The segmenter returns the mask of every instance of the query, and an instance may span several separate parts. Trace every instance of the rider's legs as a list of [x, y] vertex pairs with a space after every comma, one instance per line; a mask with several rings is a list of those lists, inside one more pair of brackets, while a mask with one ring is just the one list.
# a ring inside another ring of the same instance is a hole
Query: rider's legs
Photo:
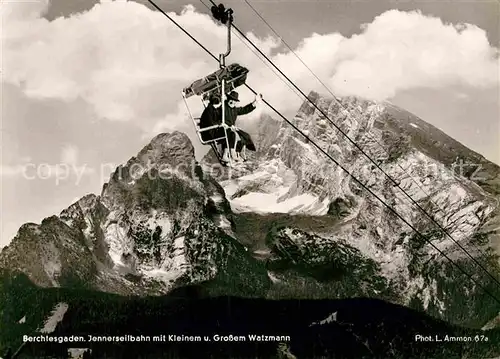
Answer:
[[230, 156], [232, 160], [237, 161], [239, 160], [239, 156], [237, 152], [237, 148], [240, 142], [240, 138], [236, 132], [230, 129], [227, 129], [227, 137], [229, 146], [229, 150], [227, 149], [227, 145], [224, 139], [223, 142], [224, 151], [223, 158], [224, 161], [229, 161], [229, 156]]
[[243, 144], [242, 149], [240, 153], [241, 158], [245, 161], [247, 160], [246, 151], [246, 146], [244, 145]]
[[246, 146], [244, 142], [240, 136], [240, 142], [239, 140], [236, 147], [236, 151], [239, 158], [244, 161], [246, 160]]

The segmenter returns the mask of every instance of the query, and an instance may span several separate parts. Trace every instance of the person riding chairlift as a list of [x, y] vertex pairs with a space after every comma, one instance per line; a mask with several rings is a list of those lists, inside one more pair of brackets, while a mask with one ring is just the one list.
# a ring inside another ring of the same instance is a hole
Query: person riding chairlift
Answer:
[[[256, 107], [256, 103], [260, 102], [263, 97], [259, 94], [253, 102], [243, 107], [236, 107], [236, 103], [239, 102], [239, 96], [237, 92], [233, 91], [228, 94], [225, 109], [225, 123], [227, 127], [227, 132], [229, 145], [232, 154], [232, 158], [237, 162], [246, 160], [246, 149], [256, 152], [256, 148], [249, 134], [235, 126], [237, 116], [247, 114], [253, 111]], [[211, 96], [208, 104], [200, 118], [200, 129], [222, 123], [222, 112], [220, 98], [216, 96]], [[229, 162], [229, 153], [225, 139], [225, 133], [223, 127], [215, 129], [201, 132], [201, 136], [204, 141], [207, 141], [223, 137], [218, 143], [221, 147], [221, 151], [223, 155], [222, 161]]]
[[[220, 97], [213, 95], [209, 98], [209, 102], [201, 116], [199, 125], [200, 129], [202, 129], [216, 125], [220, 125], [222, 117], [221, 114], [221, 104]], [[223, 137], [225, 136], [223, 127], [201, 132], [201, 137], [203, 141], [208, 141]]]
[[[262, 98], [261, 94], [257, 95], [254, 101], [242, 107], [237, 107], [236, 105], [239, 100], [239, 95], [236, 91], [232, 91], [225, 97], [227, 97], [225, 109], [225, 123], [228, 127], [228, 140], [232, 156], [231, 156], [236, 162], [246, 161], [246, 149], [253, 151], [257, 150], [249, 134], [235, 126], [236, 121], [238, 116], [247, 114], [255, 110], [257, 104], [261, 102]], [[225, 141], [222, 141], [221, 145], [224, 152], [223, 157], [223, 161], [229, 161], [229, 152]]]

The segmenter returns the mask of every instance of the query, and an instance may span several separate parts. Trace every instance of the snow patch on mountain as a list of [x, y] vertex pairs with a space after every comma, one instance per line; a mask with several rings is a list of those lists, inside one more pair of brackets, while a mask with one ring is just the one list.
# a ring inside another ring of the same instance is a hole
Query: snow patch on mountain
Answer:
[[180, 236], [174, 240], [173, 252], [172, 253], [173, 256], [172, 267], [177, 268], [184, 269], [188, 264], [186, 258], [185, 236]]
[[229, 200], [233, 212], [276, 213], [307, 214], [314, 215], [323, 215], [328, 212], [328, 201], [323, 201], [316, 195], [309, 193], [294, 195], [290, 195], [297, 181], [297, 177], [293, 171], [289, 169], [279, 160], [271, 160], [261, 165], [258, 170], [250, 174], [234, 179], [223, 181], [221, 183]]
[[217, 215], [215, 219], [215, 222], [218, 227], [224, 230], [230, 230], [231, 228], [231, 224], [227, 217], [222, 215]]
[[280, 281], [280, 280], [275, 274], [270, 271], [267, 272], [268, 276], [273, 283], [279, 283]]
[[315, 215], [321, 215], [326, 214], [329, 205], [320, 201], [316, 196], [308, 194], [304, 194], [290, 198], [280, 202], [280, 198], [290, 190], [290, 187], [277, 188], [276, 193], [267, 194], [259, 193], [250, 193], [237, 199], [231, 201], [232, 208], [236, 212], [272, 213], [308, 214]]
[[335, 312], [331, 314], [326, 318], [322, 320], [317, 322], [313, 322], [310, 326], [319, 325], [323, 325], [335, 322], [337, 321], [337, 313], [339, 312]]
[[162, 233], [170, 233], [172, 228], [172, 223], [169, 217], [163, 214], [159, 213], [158, 212], [158, 211], [153, 209], [150, 216], [149, 215], [146, 221], [146, 227], [151, 230], [155, 230], [158, 226], [162, 229]]
[[186, 272], [180, 269], [176, 269], [172, 270], [170, 266], [166, 268], [152, 268], [148, 269], [148, 266], [145, 265], [141, 271], [142, 276], [146, 280], [152, 280], [159, 283], [163, 284], [167, 290], [171, 288], [172, 284]]
[[114, 264], [116, 266], [120, 267], [125, 265], [122, 260], [123, 254], [128, 252], [129, 248], [133, 246], [128, 235], [128, 229], [122, 223], [118, 223], [114, 222], [105, 225], [104, 232], [104, 239], [107, 244], [109, 249], [108, 253]]
[[92, 353], [91, 349], [87, 348], [68, 348], [68, 351], [69, 359], [83, 359], [86, 352], [91, 353]]
[[46, 320], [44, 324], [43, 328], [40, 329], [40, 332], [46, 334], [54, 332], [58, 323], [61, 322], [65, 314], [69, 307], [68, 304], [61, 302], [56, 305], [53, 309], [50, 315]]
[[57, 280], [61, 272], [62, 267], [60, 259], [60, 253], [59, 251], [53, 242], [49, 242], [44, 248], [45, 254], [43, 258], [43, 267], [45, 272], [48, 276], [52, 282], [52, 285], [57, 287], [59, 284]]

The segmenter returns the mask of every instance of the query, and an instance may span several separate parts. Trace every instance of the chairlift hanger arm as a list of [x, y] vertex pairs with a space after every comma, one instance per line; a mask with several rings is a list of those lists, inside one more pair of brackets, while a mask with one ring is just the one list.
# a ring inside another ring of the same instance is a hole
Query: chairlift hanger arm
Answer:
[[[195, 95], [201, 95], [202, 99], [207, 99], [209, 93], [220, 90], [220, 97], [222, 104], [226, 99], [226, 93], [238, 86], [245, 83], [247, 70], [246, 68], [239, 69], [237, 64], [233, 64], [226, 68], [225, 59], [231, 52], [231, 28], [233, 21], [233, 15], [234, 11], [231, 9], [226, 9], [223, 4], [216, 5], [212, 1], [213, 5], [211, 11], [214, 18], [218, 21], [227, 26], [227, 51], [219, 55], [218, 61], [220, 69], [215, 73], [197, 81], [187, 88], [183, 90], [182, 94], [191, 118], [196, 129], [201, 142], [205, 144], [209, 143], [213, 144], [216, 140], [204, 141], [200, 133], [222, 127], [224, 131], [224, 137], [219, 139], [225, 139], [227, 149], [229, 149], [228, 128], [226, 124], [226, 111], [225, 106], [222, 106], [221, 115], [221, 124], [203, 128], [199, 128], [198, 124], [192, 115], [185, 98]], [[215, 78], [217, 86], [212, 87], [210, 83], [215, 79], [208, 80], [210, 76]], [[240, 72], [236, 77], [233, 73], [233, 71]], [[229, 164], [231, 164], [231, 158], [229, 155]]]

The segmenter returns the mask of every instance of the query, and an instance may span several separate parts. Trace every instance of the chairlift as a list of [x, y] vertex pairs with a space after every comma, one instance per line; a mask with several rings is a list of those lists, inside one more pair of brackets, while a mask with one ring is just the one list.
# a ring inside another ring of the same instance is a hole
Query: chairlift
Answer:
[[[226, 9], [221, 5], [212, 7], [212, 14], [215, 19], [227, 26], [227, 52], [219, 55], [219, 69], [205, 77], [198, 79], [182, 90], [182, 96], [190, 117], [200, 141], [204, 145], [210, 145], [216, 155], [219, 162], [223, 165], [226, 163], [222, 160], [223, 152], [218, 146], [224, 140], [228, 149], [229, 165], [231, 165], [231, 151], [229, 151], [229, 143], [227, 129], [225, 122], [225, 106], [222, 104], [222, 119], [221, 124], [203, 128], [200, 128], [200, 116], [194, 116], [186, 99], [195, 96], [200, 97], [204, 108], [206, 108], [206, 103], [212, 96], [217, 95], [221, 100], [224, 105], [227, 94], [236, 88], [245, 84], [249, 70], [235, 62], [227, 66], [225, 64], [225, 60], [231, 51], [231, 27], [233, 20], [233, 9]], [[224, 136], [205, 141], [202, 137], [202, 132], [216, 129], [219, 128], [224, 128]]]

